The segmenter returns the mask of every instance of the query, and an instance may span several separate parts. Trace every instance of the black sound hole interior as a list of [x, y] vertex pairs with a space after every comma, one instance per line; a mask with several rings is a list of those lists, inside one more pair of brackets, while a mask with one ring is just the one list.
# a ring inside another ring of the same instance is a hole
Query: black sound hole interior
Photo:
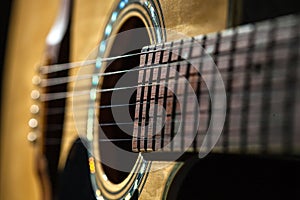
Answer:
[[[113, 143], [119, 147], [127, 151], [132, 151], [132, 142], [131, 144], [132, 132], [129, 135], [121, 130], [120, 126], [127, 126], [127, 129], [133, 130], [133, 124], [120, 125], [121, 121], [115, 121], [113, 117], [111, 108], [100, 108], [99, 122], [102, 129], [99, 133], [99, 139], [103, 138], [104, 133], [108, 139], [126, 139], [123, 141], [114, 141]], [[128, 34], [120, 39], [116, 38], [112, 46], [109, 57], [116, 56], [124, 54], [124, 53], [129, 54], [140, 52], [142, 47], [150, 44], [148, 32], [144, 29], [138, 33], [134, 32]], [[126, 168], [132, 168], [136, 161], [138, 153], [135, 158], [128, 158], [129, 160], [125, 163], [120, 162], [121, 155], [117, 152], [115, 148], [107, 148], [104, 142], [99, 144], [101, 159], [110, 159], [116, 166], [131, 165]], [[108, 66], [105, 72], [110, 72], [130, 69], [139, 65], [139, 56], [129, 56], [131, 57], [117, 59], [107, 65]], [[128, 172], [125, 172], [114, 169], [102, 163], [102, 166], [109, 180], [114, 183], [120, 183], [128, 176]], [[144, 23], [137, 17], [131, 17], [123, 24], [119, 31], [119, 33], [132, 29], [145, 27]], [[101, 89], [114, 88], [117, 82], [124, 74], [124, 73], [106, 76], [105, 77]], [[100, 101], [100, 106], [111, 105], [111, 98], [112, 92], [106, 92], [101, 94]], [[126, 85], [122, 85], [122, 87], [137, 85], [138, 79], [138, 72], [131, 72], [131, 76], [132, 80]], [[129, 102], [125, 98], [121, 104], [130, 104], [135, 102], [136, 97], [136, 93], [135, 91]], [[134, 116], [135, 105], [125, 107], [129, 110], [132, 120]], [[139, 44], [139, 49], [135, 50], [128, 50], [129, 46], [133, 43]], [[131, 92], [124, 90], [117, 91], [113, 91], [122, 94], [121, 92]], [[122, 108], [120, 108], [120, 115], [122, 115]], [[111, 124], [119, 123], [119, 125], [113, 125]]]

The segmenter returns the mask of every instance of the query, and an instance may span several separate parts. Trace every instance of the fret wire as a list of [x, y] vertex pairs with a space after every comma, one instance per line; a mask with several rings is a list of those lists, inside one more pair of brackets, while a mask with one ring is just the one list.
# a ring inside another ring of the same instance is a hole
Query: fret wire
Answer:
[[[177, 100], [176, 96], [178, 88], [178, 84], [174, 84], [174, 92], [172, 96], [172, 108], [171, 121], [172, 119], [171, 127], [170, 131], [171, 129], [170, 136], [171, 134], [170, 141], [170, 143], [173, 137], [174, 139], [174, 136], [175, 124], [173, 123], [175, 119], [175, 115], [177, 104]], [[177, 63], [176, 68], [176, 72], [174, 80], [175, 80], [175, 83], [178, 82], [179, 77], [180, 65], [181, 64]], [[174, 143], [172, 142], [170, 147], [171, 149], [171, 151], [173, 151], [174, 145]], [[179, 47], [180, 46], [182, 46], [183, 42], [181, 39]], [[178, 54], [181, 55], [182, 49], [183, 48], [179, 48], [180, 53]]]
[[[298, 68], [299, 64], [300, 64], [299, 59], [299, 53], [297, 54], [291, 54], [291, 49], [295, 49], [293, 47], [297, 47], [300, 43], [299, 37], [296, 37], [295, 40], [291, 40], [290, 43], [290, 50], [289, 54], [290, 56], [287, 60], [287, 68], [285, 76], [286, 81], [285, 82], [286, 92], [285, 99], [283, 105], [283, 109], [284, 113], [282, 131], [282, 141], [283, 151], [286, 155], [287, 154], [291, 153], [293, 150], [292, 138], [293, 138], [294, 127], [293, 118], [295, 111], [296, 93], [294, 92], [290, 93], [289, 90], [293, 90], [293, 91], [297, 89], [296, 86], [295, 82], [298, 82], [297, 66]], [[292, 33], [297, 32], [297, 28], [299, 29], [299, 27], [292, 27]]]
[[[157, 120], [157, 111], [158, 107], [159, 93], [160, 86], [156, 85], [155, 93], [155, 97], [154, 102], [155, 102], [154, 109], [154, 114], [153, 112], [154, 117], [153, 121], [156, 122]], [[152, 148], [155, 152], [156, 140], [156, 123], [153, 124], [152, 139], [153, 137], [152, 144]], [[157, 84], [161, 83], [160, 82], [161, 76], [161, 68], [158, 68], [157, 77], [157, 81], [156, 79]], [[163, 51], [160, 51], [158, 63], [161, 63], [163, 58]], [[163, 43], [161, 48], [164, 48]], [[158, 49], [160, 49], [159, 47]]]
[[245, 72], [246, 72], [244, 80], [244, 84], [242, 102], [241, 121], [241, 132], [240, 149], [242, 153], [246, 153], [247, 146], [248, 142], [247, 138], [248, 136], [248, 129], [247, 129], [249, 117], [250, 93], [251, 91], [251, 83], [250, 85], [251, 79], [251, 75], [250, 71], [252, 63], [254, 47], [254, 37], [256, 30], [255, 26], [254, 29], [250, 34], [249, 32], [249, 40], [248, 44], [249, 48], [249, 52], [247, 55], [246, 61], [245, 66], [246, 64]]
[[[266, 94], [262, 96], [261, 102], [262, 100], [261, 108], [264, 112], [261, 113], [261, 118], [267, 120], [264, 124], [261, 119], [259, 134], [260, 136], [260, 148], [262, 153], [267, 153], [268, 151], [269, 145], [268, 143], [269, 135], [268, 131], [270, 130], [269, 123], [269, 116], [271, 108], [271, 105], [268, 103], [271, 102], [271, 93], [264, 93]], [[264, 69], [262, 91], [264, 92], [273, 90], [272, 89], [272, 78], [265, 78], [266, 75], [270, 74], [270, 77], [272, 77], [273, 69], [273, 65], [274, 63], [272, 57], [273, 59], [273, 48], [276, 42], [274, 36], [275, 36], [274, 32], [276, 31], [274, 22], [272, 23], [268, 33], [267, 32], [268, 37], [267, 38], [268, 42], [266, 47], [266, 51], [268, 56], [268, 59], [266, 65]]]
[[[214, 102], [215, 86], [215, 78], [216, 70], [214, 66], [213, 69], [213, 73], [211, 85], [210, 92], [212, 94], [211, 99], [212, 100], [208, 102], [209, 106], [208, 105], [209, 111], [209, 116], [207, 122], [206, 126], [208, 130], [208, 128], [210, 123], [211, 117], [211, 111], [214, 106], [216, 106], [211, 102]], [[214, 63], [217, 67], [218, 63], [218, 58], [220, 42], [221, 37], [220, 33], [217, 33], [216, 38], [215, 46], [215, 50], [213, 56], [213, 61], [216, 63]], [[207, 146], [210, 147], [212, 142], [211, 134], [213, 133], [209, 132], [207, 134]], [[209, 130], [211, 130], [210, 128]]]
[[[147, 91], [147, 97], [146, 102], [147, 102], [146, 106], [145, 121], [145, 125], [149, 124], [149, 117], [150, 103], [152, 88], [153, 70], [153, 68], [150, 68], [149, 70], [150, 72], [148, 84], [149, 82], [149, 85]], [[145, 139], [144, 142], [144, 148], [146, 152], [148, 149], [148, 142], [147, 140], [148, 136], [149, 126], [145, 126], [147, 127], [143, 130], [145, 131], [144, 134]], [[149, 63], [146, 65], [150, 65], [154, 63], [155, 56], [152, 54], [148, 54], [148, 58], [146, 63]], [[151, 60], [149, 59], [149, 55], [152, 55]], [[155, 50], [154, 48], [153, 50]]]
[[[170, 67], [167, 67], [166, 77], [166, 81], [165, 81], [166, 83], [164, 91], [163, 104], [163, 108], [166, 109], [167, 105], [166, 107], [168, 92], [168, 84], [170, 72]], [[161, 140], [161, 148], [165, 147], [164, 146], [165, 132], [164, 120], [165, 122], [166, 120], [166, 115], [165, 111], [166, 113], [165, 109], [162, 113], [162, 123]], [[168, 52], [168, 61], [172, 60], [171, 59], [171, 54], [172, 53]], [[173, 42], [170, 43], [170, 48], [172, 48], [173, 44]], [[168, 66], [170, 65], [168, 62]]]
[[[204, 50], [206, 46], [206, 36], [202, 38], [201, 45], [204, 47], [201, 50], [200, 62], [198, 72], [199, 70], [198, 81], [199, 84], [197, 85], [196, 94], [199, 104], [200, 114], [201, 112], [201, 108], [200, 106], [202, 102], [201, 99], [202, 95], [201, 94], [201, 89], [202, 83], [201, 85], [202, 70], [203, 66], [202, 62], [203, 56], [201, 55], [203, 55], [205, 51]], [[198, 115], [196, 107], [199, 105], [195, 105], [195, 111], [194, 115], [195, 117], [195, 121], [193, 131], [194, 133], [198, 133], [197, 128], [198, 130], [198, 125], [199, 125], [197, 121], [200, 121], [201, 115], [200, 115], [198, 120]], [[197, 138], [198, 134], [196, 134], [195, 139], [193, 142], [193, 148], [195, 152], [197, 149]]]
[[[139, 110], [138, 129], [137, 137], [140, 137], [141, 135], [142, 118], [143, 112], [143, 101], [144, 97], [143, 99], [144, 93], [144, 87], [141, 88], [141, 94], [140, 99], [141, 107], [140, 105]], [[144, 72], [143, 73], [142, 84], [145, 80], [146, 76], [146, 69], [138, 73]], [[141, 148], [140, 140], [137, 144], [137, 149], [140, 150]], [[145, 54], [145, 59], [144, 63], [146, 66], [147, 58], [148, 58], [148, 54]], [[148, 50], [148, 46], [147, 49], [144, 50]], [[139, 75], [140, 77], [140, 74]]]
[[229, 128], [230, 124], [231, 106], [231, 100], [232, 86], [233, 80], [234, 66], [234, 56], [236, 49], [236, 45], [235, 40], [237, 36], [237, 32], [235, 30], [231, 38], [230, 55], [230, 59], [227, 70], [228, 78], [227, 76], [226, 91], [227, 96], [226, 109], [226, 114], [224, 126], [223, 131], [223, 138], [222, 136], [223, 141], [222, 145], [223, 149], [224, 152], [228, 152], [229, 144]]
[[[184, 92], [184, 96], [182, 108], [182, 119], [187, 119], [186, 118], [187, 101], [188, 85], [189, 83], [186, 82], [184, 85], [185, 85]], [[184, 148], [184, 142], [185, 142], [184, 138], [185, 120], [182, 123], [181, 128], [181, 132], [180, 130], [181, 136], [181, 149], [183, 152]], [[191, 66], [190, 63], [187, 63], [187, 65], [185, 74], [185, 78], [188, 82], [189, 80], [190, 70]], [[189, 51], [187, 57], [189, 59], [190, 59], [193, 47], [194, 40], [192, 37], [191, 46], [189, 47]]]

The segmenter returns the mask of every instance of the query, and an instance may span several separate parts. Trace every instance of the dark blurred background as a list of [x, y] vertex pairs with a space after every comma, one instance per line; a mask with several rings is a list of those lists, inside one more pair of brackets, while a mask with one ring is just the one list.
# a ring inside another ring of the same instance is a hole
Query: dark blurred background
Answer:
[[[7, 37], [9, 22], [11, 10], [12, 0], [1, 0], [0, 3], [0, 13], [1, 17], [0, 26], [0, 103], [1, 103], [2, 95], [1, 91], [2, 87], [2, 82], [3, 78], [2, 77], [4, 65], [5, 55], [5, 51], [6, 47]], [[1, 112], [1, 104], [0, 105], [0, 114]], [[1, 118], [1, 114], [0, 116]]]
[[[13, 0], [1, 0], [0, 3], [0, 121], [1, 119], [1, 115], [2, 111], [1, 110], [2, 90], [3, 71], [4, 67], [5, 57], [5, 53], [7, 42], [8, 30], [10, 18], [12, 4]], [[1, 130], [0, 132], [0, 144], [1, 142]], [[1, 121], [0, 123], [0, 128], [1, 126]]]
[[[7, 36], [9, 20], [11, 8], [12, 2], [12, 0], [1, 0], [0, 5], [1, 20], [0, 23], [0, 74], [2, 74], [4, 62], [5, 55], [5, 51]], [[2, 77], [1, 75], [1, 79], [2, 81]]]

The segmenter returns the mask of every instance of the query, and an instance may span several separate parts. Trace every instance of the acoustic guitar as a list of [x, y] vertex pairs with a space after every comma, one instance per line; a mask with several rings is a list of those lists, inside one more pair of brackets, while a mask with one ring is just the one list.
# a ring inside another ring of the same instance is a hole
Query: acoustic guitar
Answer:
[[[227, 12], [233, 2], [221, 1], [193, 1], [186, 3], [179, 1], [157, 1], [123, 0], [111, 2], [88, 2], [62, 0], [55, 22], [48, 33], [44, 32], [46, 46], [42, 61], [35, 67], [30, 94], [31, 99], [28, 140], [33, 143], [35, 167], [38, 173], [41, 199], [171, 199], [193, 198], [188, 194], [186, 187], [188, 177], [193, 175], [197, 161], [213, 155], [222, 160], [222, 156], [256, 156], [281, 157], [294, 160], [299, 158], [300, 144], [300, 135], [297, 130], [300, 105], [299, 84], [299, 45], [300, 19], [297, 14], [233, 28], [225, 29], [230, 22], [232, 13]], [[83, 171], [78, 170], [79, 165], [83, 165]], [[198, 173], [207, 173], [202, 168]], [[32, 65], [29, 70], [34, 71]]]

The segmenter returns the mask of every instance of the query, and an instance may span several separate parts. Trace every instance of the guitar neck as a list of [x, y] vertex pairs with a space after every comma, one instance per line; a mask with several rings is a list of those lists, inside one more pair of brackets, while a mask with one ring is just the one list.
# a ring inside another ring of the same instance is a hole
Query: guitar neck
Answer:
[[[224, 110], [225, 114], [225, 119], [221, 134], [217, 139], [212, 151], [226, 153], [272, 154], [299, 155], [300, 145], [299, 119], [300, 107], [299, 82], [300, 74], [299, 63], [300, 47], [299, 39], [300, 27], [300, 16], [289, 16], [263, 22], [239, 27], [212, 34], [198, 36], [194, 38], [154, 45], [143, 48], [144, 53], [140, 59], [140, 67], [137, 93], [132, 147], [134, 152], [147, 152], [152, 151], [175, 152], [189, 151], [198, 152], [202, 150], [204, 143], [212, 145], [215, 136], [209, 132], [223, 119], [218, 115], [212, 116], [213, 111]], [[226, 94], [226, 101], [224, 105], [214, 103], [222, 89], [222, 85], [215, 83], [219, 73], [222, 77]], [[198, 102], [193, 101], [195, 95]]]

